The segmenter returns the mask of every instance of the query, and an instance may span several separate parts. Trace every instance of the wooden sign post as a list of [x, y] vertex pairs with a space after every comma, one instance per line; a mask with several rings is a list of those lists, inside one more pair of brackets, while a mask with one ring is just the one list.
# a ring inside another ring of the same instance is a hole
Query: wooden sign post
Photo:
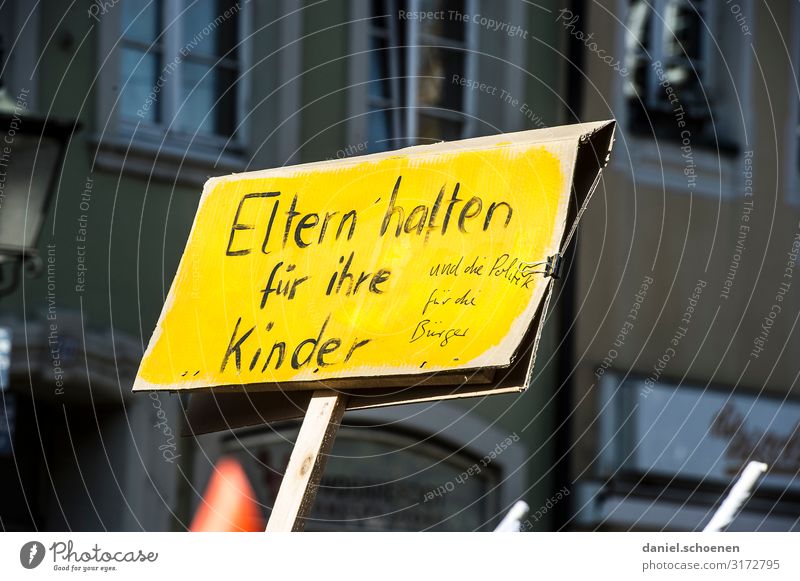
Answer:
[[335, 436], [346, 407], [346, 396], [324, 390], [320, 390], [313, 393], [287, 467], [266, 531], [299, 531], [304, 529], [304, 520], [310, 510], [325, 466], [326, 458], [332, 447]]
[[523, 391], [527, 386], [560, 257], [607, 160], [615, 126], [608, 121], [442, 143], [360, 157], [211, 178], [206, 184], [181, 262], [137, 375], [133, 390], [193, 391], [188, 420], [193, 433], [305, 416], [267, 530], [302, 530], [344, 410]]

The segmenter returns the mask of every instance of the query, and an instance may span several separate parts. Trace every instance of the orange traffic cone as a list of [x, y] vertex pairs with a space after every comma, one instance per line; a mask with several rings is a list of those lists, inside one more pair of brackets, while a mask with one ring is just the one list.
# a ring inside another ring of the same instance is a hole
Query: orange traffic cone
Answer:
[[265, 526], [261, 512], [252, 487], [240, 463], [232, 458], [223, 458], [217, 464], [204, 496], [191, 525], [190, 532], [236, 532], [263, 531]]

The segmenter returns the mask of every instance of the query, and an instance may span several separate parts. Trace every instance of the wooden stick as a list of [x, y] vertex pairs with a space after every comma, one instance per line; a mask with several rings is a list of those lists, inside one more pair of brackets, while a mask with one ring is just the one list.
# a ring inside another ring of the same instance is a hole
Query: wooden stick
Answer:
[[266, 530], [267, 532], [292, 531], [302, 531], [305, 525], [305, 520], [313, 503], [327, 458], [346, 407], [346, 396], [327, 390], [318, 390], [313, 393], [277, 496]]

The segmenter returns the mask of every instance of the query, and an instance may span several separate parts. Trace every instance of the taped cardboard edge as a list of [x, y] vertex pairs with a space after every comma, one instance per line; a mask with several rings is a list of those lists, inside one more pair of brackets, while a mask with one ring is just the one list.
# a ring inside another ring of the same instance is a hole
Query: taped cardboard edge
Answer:
[[[457, 385], [424, 385], [418, 380], [414, 387], [385, 386], [372, 388], [360, 388], [352, 392], [342, 389], [338, 390], [349, 395], [347, 409], [354, 410], [456, 399], [523, 392], [527, 389], [535, 363], [536, 353], [553, 291], [553, 281], [551, 281], [536, 315], [508, 367], [492, 369], [491, 384], [465, 381]], [[183, 435], [195, 435], [303, 417], [311, 397], [312, 390], [280, 391], [233, 390], [193, 392], [190, 396]], [[602, 173], [608, 162], [614, 139], [616, 121], [591, 124], [591, 131], [579, 137], [578, 150], [572, 178], [572, 200], [567, 221], [568, 227], [560, 247], [562, 253], [569, 244], [577, 228], [578, 222], [599, 184]], [[472, 374], [461, 372], [468, 378]]]
[[568, 228], [561, 246], [561, 253], [565, 251], [578, 227], [580, 219], [585, 211], [599, 184], [603, 172], [609, 161], [616, 129], [616, 121], [611, 121], [596, 127], [589, 133], [582, 135], [579, 139], [578, 149], [572, 179], [573, 204], [571, 204], [567, 220]]
[[244, 179], [257, 179], [292, 176], [300, 172], [317, 171], [345, 167], [366, 162], [376, 162], [398, 156], [413, 158], [428, 156], [456, 151], [467, 151], [508, 146], [549, 144], [569, 141], [590, 135], [606, 126], [614, 121], [600, 121], [566, 125], [477, 137], [453, 141], [443, 141], [406, 147], [401, 149], [344, 158], [311, 162], [289, 166], [285, 166], [212, 177], [206, 183], [204, 190], [211, 191], [220, 184], [231, 181], [238, 181]]

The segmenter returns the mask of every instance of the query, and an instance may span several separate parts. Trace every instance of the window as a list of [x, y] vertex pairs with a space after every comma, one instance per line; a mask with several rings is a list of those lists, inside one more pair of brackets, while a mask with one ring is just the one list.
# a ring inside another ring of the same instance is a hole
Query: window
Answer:
[[197, 175], [187, 178], [201, 184], [209, 168], [239, 171], [246, 138], [240, 122], [244, 118], [247, 83], [247, 22], [251, 4], [232, 0], [150, 0], [142, 3], [122, 2], [105, 12], [101, 21], [98, 119], [100, 128], [98, 164], [148, 174], [153, 170], [154, 152], [165, 163], [153, 173], [172, 178], [175, 171], [166, 166], [177, 160]]
[[752, 50], [753, 0], [738, 0], [734, 8], [713, 0], [617, 0], [618, 13], [625, 15], [625, 24], [616, 25], [617, 51], [624, 56], [626, 73], [614, 74], [615, 115], [630, 142], [627, 156], [612, 156], [612, 165], [639, 183], [720, 198], [734, 197], [741, 193], [740, 181], [743, 152], [750, 149], [754, 114], [752, 89], [753, 65]]
[[241, 67], [238, 51], [238, 4], [231, 0], [218, 0], [214, 2], [179, 0], [155, 0], [144, 6], [128, 2], [122, 4], [121, 64], [120, 69], [121, 104], [120, 113], [123, 118], [134, 123], [140, 120], [148, 125], [161, 126], [173, 131], [211, 136], [232, 137], [236, 129], [237, 83]]
[[[467, 27], [466, 18], [474, 12], [470, 1], [446, 0], [373, 0], [369, 29], [367, 98], [368, 102], [367, 131], [370, 151], [380, 151], [420, 143], [459, 139], [469, 136], [470, 128], [471, 99], [462, 85], [453, 82], [453, 78], [469, 78], [475, 49], [474, 27]], [[409, 16], [421, 12], [440, 14], [439, 18], [422, 20]]]
[[[624, 84], [628, 128], [631, 133], [653, 136], [660, 139], [679, 141], [687, 128], [695, 143], [702, 146], [719, 147], [721, 153], [736, 153], [737, 145], [734, 130], [726, 125], [725, 115], [731, 104], [728, 91], [736, 88], [717, 82], [715, 73], [718, 67], [723, 70], [724, 31], [718, 29], [720, 17], [730, 15], [717, 13], [718, 4], [712, 0], [628, 0], [628, 14], [625, 44], [626, 67], [629, 72]], [[686, 125], [678, 125], [678, 118]]]

